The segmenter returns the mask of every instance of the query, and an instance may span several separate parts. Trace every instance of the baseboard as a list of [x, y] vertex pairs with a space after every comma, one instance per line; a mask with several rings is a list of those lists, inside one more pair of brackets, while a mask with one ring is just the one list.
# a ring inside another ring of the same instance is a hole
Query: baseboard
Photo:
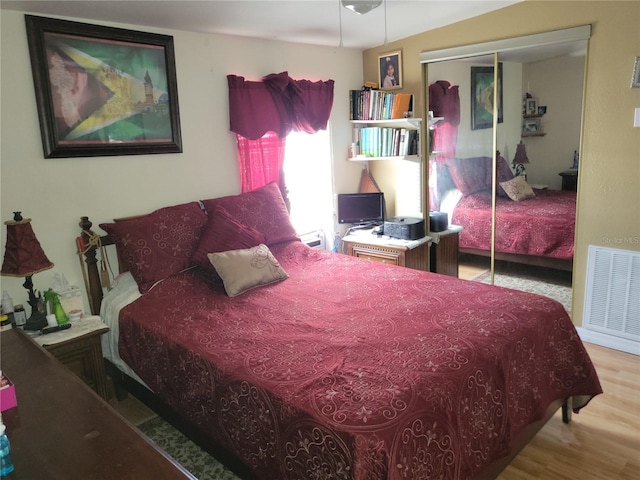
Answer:
[[590, 343], [632, 354], [640, 356], [640, 343], [614, 336], [590, 330], [580, 327], [576, 327], [579, 335], [582, 341]]

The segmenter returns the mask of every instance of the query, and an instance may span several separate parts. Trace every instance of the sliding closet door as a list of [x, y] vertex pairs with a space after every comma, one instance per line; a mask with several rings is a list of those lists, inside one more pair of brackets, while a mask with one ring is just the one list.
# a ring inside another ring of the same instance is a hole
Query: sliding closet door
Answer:
[[494, 101], [500, 91], [495, 81], [497, 76], [494, 72], [496, 54], [429, 63], [425, 70], [429, 110], [435, 116], [429, 140], [428, 171], [428, 190], [429, 210], [447, 213], [451, 224], [468, 226], [458, 234], [462, 248], [481, 255], [473, 257], [473, 268], [477, 269], [478, 275], [492, 271], [493, 219], [495, 154], [496, 150], [496, 123], [502, 120], [502, 112], [499, 107], [495, 113]]

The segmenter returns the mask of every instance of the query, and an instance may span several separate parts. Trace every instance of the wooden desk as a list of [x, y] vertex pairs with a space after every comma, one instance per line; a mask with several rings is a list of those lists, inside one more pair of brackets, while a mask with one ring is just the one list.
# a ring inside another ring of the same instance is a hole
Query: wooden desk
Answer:
[[58, 478], [104, 480], [112, 479], [123, 480], [196, 479], [157, 447], [49, 353], [41, 348], [20, 330], [10, 330], [0, 333], [2, 369], [15, 385], [18, 406], [2, 412], [10, 442], [15, 471], [8, 476], [7, 480]]

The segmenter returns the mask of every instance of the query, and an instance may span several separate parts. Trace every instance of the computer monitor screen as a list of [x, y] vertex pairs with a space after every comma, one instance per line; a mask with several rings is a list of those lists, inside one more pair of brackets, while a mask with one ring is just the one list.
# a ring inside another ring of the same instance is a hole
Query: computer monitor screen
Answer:
[[384, 221], [384, 194], [380, 192], [378, 193], [338, 194], [338, 218], [340, 224], [382, 224]]

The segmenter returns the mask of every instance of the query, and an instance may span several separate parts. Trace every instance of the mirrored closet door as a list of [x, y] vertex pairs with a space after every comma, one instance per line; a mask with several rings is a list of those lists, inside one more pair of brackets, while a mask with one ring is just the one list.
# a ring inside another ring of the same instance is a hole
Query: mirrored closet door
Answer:
[[435, 117], [443, 117], [430, 136], [423, 184], [428, 186], [425, 192], [423, 210], [448, 212], [450, 223], [464, 227], [460, 235], [461, 277], [533, 292], [555, 297], [571, 311], [571, 281], [577, 188], [566, 188], [567, 176], [577, 186], [585, 63], [590, 26], [586, 26], [492, 43], [423, 53], [421, 57], [425, 92], [425, 117], [431, 110]]

